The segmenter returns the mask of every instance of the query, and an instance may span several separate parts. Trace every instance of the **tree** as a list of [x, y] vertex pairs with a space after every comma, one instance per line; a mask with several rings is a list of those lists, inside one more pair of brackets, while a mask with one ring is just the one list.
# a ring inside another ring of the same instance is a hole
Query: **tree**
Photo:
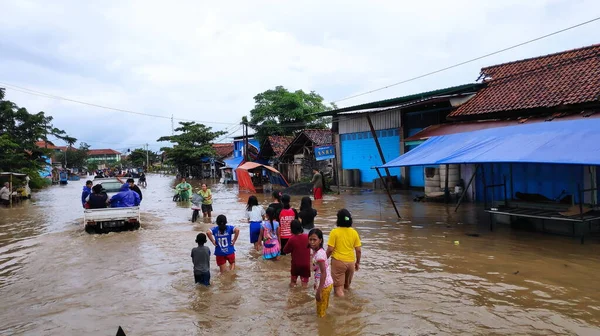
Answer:
[[[77, 149], [73, 148], [69, 145], [67, 151], [59, 153], [56, 157], [57, 161], [63, 163], [64, 168], [75, 168], [82, 169], [83, 167], [87, 167], [88, 152], [90, 146], [83, 141]], [[66, 166], [64, 165], [66, 161]]]
[[44, 158], [52, 153], [44, 148], [39, 148], [36, 144], [37, 141], [42, 140], [47, 141], [50, 135], [65, 140], [75, 142], [75, 139], [66, 135], [65, 131], [52, 127], [52, 116], [46, 116], [44, 112], [39, 112], [35, 114], [31, 114], [24, 108], [20, 108], [14, 103], [4, 99], [4, 90], [0, 88], [0, 149], [0, 171], [39, 171], [42, 167], [46, 165]]
[[174, 130], [181, 133], [174, 135], [161, 137], [157, 141], [161, 142], [166, 141], [173, 143], [173, 147], [164, 147], [160, 149], [166, 154], [168, 162], [176, 167], [180, 173], [187, 175], [188, 170], [193, 171], [191, 175], [201, 176], [199, 166], [201, 166], [203, 158], [214, 157], [216, 154], [212, 146], [212, 141], [226, 133], [221, 131], [213, 132], [211, 127], [193, 122], [179, 122], [180, 126]]
[[129, 154], [127, 158], [132, 167], [145, 167], [147, 162], [147, 154], [148, 156], [148, 160], [151, 165], [155, 163], [160, 161], [160, 158], [158, 154], [151, 151], [147, 151], [142, 148], [136, 148]]
[[[262, 142], [268, 135], [293, 135], [295, 130], [306, 129], [325, 129], [331, 120], [330, 118], [318, 117], [313, 114], [326, 111], [336, 108], [334, 104], [328, 106], [323, 103], [323, 97], [313, 91], [306, 93], [301, 90], [290, 92], [282, 86], [278, 86], [273, 90], [268, 90], [259, 94], [254, 97], [255, 102], [255, 106], [250, 112], [250, 120], [248, 125], [256, 130], [255, 137]], [[243, 119], [242, 123], [247, 122], [247, 119]]]

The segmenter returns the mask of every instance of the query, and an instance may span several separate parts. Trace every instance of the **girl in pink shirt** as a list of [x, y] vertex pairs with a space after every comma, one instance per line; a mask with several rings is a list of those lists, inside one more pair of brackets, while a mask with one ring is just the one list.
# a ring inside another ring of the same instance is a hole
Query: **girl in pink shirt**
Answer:
[[313, 252], [313, 257], [312, 259], [315, 281], [314, 287], [316, 291], [315, 295], [317, 312], [318, 317], [324, 317], [329, 304], [329, 299], [333, 286], [333, 281], [326, 252], [323, 248], [323, 232], [319, 229], [311, 229], [308, 235], [309, 246]]

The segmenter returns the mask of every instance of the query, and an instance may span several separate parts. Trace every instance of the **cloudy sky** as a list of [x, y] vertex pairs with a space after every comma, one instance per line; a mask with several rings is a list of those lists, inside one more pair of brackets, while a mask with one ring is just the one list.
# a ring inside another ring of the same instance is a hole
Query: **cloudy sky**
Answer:
[[[42, 110], [54, 117], [54, 125], [96, 148], [124, 150], [148, 143], [153, 151], [160, 148], [157, 138], [171, 133], [171, 120], [130, 114], [51, 98], [46, 95], [63, 97], [88, 103], [162, 116], [201, 121], [217, 130], [225, 130], [239, 136], [238, 122], [253, 106], [253, 96], [281, 84], [291, 90], [316, 91], [330, 102], [397, 82], [513, 45], [600, 16], [599, 0], [407, 1], [356, 1], [352, 0], [310, 1], [159, 1], [141, 0], [67, 1], [0, 0], [2, 15], [0, 22], [0, 87], [7, 87], [7, 98], [33, 112]], [[477, 79], [481, 67], [599, 43], [600, 20], [582, 27], [488, 58], [425, 78], [338, 103], [340, 107], [473, 82]]]

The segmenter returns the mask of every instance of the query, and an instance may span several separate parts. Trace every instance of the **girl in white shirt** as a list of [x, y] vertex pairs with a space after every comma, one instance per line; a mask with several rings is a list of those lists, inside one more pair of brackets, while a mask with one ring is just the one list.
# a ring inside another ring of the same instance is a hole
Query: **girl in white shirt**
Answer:
[[246, 217], [250, 224], [250, 242], [255, 245], [255, 249], [259, 252], [261, 244], [259, 240], [261, 225], [265, 215], [265, 211], [263, 207], [259, 205], [258, 200], [256, 196], [253, 195], [249, 197], [246, 209]]

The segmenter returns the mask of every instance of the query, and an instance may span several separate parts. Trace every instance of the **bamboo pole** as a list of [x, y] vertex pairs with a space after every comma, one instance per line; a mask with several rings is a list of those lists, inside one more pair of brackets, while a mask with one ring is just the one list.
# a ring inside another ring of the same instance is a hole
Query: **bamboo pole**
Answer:
[[384, 180], [379, 170], [379, 168], [375, 168], [378, 175], [382, 181], [384, 185], [388, 196], [391, 202], [396, 213], [398, 218], [402, 218], [400, 215], [394, 200], [388, 187], [387, 181]]

